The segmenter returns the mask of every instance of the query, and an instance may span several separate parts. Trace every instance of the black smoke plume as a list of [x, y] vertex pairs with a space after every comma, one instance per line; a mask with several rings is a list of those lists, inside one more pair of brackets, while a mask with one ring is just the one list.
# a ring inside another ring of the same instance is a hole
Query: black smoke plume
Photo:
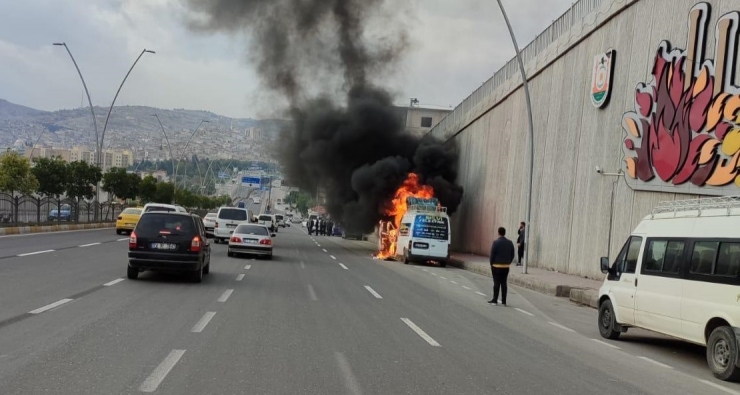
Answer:
[[[378, 83], [396, 63], [407, 43], [405, 30], [396, 17], [406, 13], [398, 3], [382, 0], [187, 0], [193, 13], [189, 21], [192, 28], [207, 31], [248, 32], [251, 38], [250, 54], [266, 88], [287, 98], [292, 125], [282, 134], [280, 158], [289, 178], [306, 190], [313, 191], [320, 185], [327, 190], [327, 207], [331, 215], [348, 228], [370, 232], [382, 217], [383, 207], [411, 171], [419, 174], [422, 182], [432, 186], [441, 203], [454, 213], [462, 197], [462, 188], [456, 184], [458, 155], [455, 146], [427, 138], [423, 141], [405, 131], [405, 118], [392, 105], [391, 97]], [[343, 97], [342, 104], [337, 103], [336, 97]]]

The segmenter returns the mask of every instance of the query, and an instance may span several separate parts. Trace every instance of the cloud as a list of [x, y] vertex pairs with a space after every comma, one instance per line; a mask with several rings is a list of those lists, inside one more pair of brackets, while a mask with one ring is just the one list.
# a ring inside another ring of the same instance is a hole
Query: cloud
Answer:
[[[266, 117], [279, 115], [280, 103], [270, 94], [262, 91], [252, 65], [248, 63], [246, 37], [220, 34], [203, 35], [190, 32], [183, 22], [188, 11], [180, 0], [38, 0], [34, 1], [8, 1], [0, 3], [0, 14], [5, 16], [0, 28], [0, 97], [22, 104], [46, 110], [80, 107], [82, 88], [73, 66], [64, 49], [50, 45], [56, 41], [67, 41], [83, 72], [96, 105], [109, 105], [121, 80], [143, 48], [157, 50], [155, 55], [146, 54], [132, 72], [117, 101], [121, 105], [132, 104], [171, 108], [203, 109], [230, 116], [247, 117]], [[398, 9], [407, 15], [411, 44], [398, 67], [386, 80], [400, 104], [407, 103], [408, 97], [418, 97], [423, 104], [455, 106], [514, 55], [508, 33], [495, 0], [412, 0], [409, 6]], [[548, 0], [545, 7], [542, 0], [505, 0], [521, 46], [525, 45], [570, 6], [570, 0]]]

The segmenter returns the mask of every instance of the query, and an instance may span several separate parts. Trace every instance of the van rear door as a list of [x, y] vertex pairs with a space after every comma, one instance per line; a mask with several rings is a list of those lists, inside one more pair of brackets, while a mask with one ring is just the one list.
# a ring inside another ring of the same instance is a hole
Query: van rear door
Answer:
[[449, 247], [449, 221], [447, 217], [433, 214], [418, 214], [414, 216], [411, 232], [411, 255], [425, 256], [435, 258], [447, 258]]
[[243, 209], [235, 208], [221, 208], [218, 213], [219, 227], [223, 227], [228, 228], [231, 234], [238, 224], [248, 221], [247, 210]]

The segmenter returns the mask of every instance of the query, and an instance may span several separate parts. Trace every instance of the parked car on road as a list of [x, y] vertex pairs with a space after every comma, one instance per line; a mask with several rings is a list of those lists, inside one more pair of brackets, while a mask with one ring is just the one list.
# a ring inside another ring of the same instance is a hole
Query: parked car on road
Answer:
[[202, 222], [198, 216], [185, 213], [163, 212], [154, 211], [143, 214], [129, 238], [129, 244], [127, 278], [136, 279], [139, 273], [147, 270], [165, 272], [188, 273], [194, 282], [201, 282], [204, 275], [210, 272], [210, 246], [206, 238]]
[[272, 238], [277, 236], [275, 233], [271, 233], [267, 227], [263, 225], [245, 223], [237, 226], [229, 241], [227, 255], [231, 257], [239, 254], [263, 256], [270, 260], [273, 255], [273, 245]]
[[137, 224], [142, 214], [143, 208], [139, 207], [135, 208], [125, 208], [117, 218], [116, 223], [116, 234], [120, 234], [133, 231]]

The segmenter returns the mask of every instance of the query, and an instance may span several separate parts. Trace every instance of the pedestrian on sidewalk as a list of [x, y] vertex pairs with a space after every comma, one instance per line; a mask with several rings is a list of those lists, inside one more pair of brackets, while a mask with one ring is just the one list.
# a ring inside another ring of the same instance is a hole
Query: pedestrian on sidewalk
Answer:
[[525, 231], [525, 226], [526, 226], [525, 222], [520, 222], [520, 226], [518, 230], [517, 245], [517, 250], [518, 262], [516, 266], [522, 266], [522, 260], [524, 253]]
[[514, 246], [511, 240], [505, 238], [506, 230], [502, 227], [498, 227], [498, 238], [493, 242], [489, 260], [491, 267], [493, 280], [494, 284], [493, 289], [493, 299], [487, 302], [497, 306], [498, 300], [499, 290], [501, 290], [501, 299], [502, 305], [506, 306], [507, 290], [507, 281], [510, 265], [513, 261], [515, 256]]

